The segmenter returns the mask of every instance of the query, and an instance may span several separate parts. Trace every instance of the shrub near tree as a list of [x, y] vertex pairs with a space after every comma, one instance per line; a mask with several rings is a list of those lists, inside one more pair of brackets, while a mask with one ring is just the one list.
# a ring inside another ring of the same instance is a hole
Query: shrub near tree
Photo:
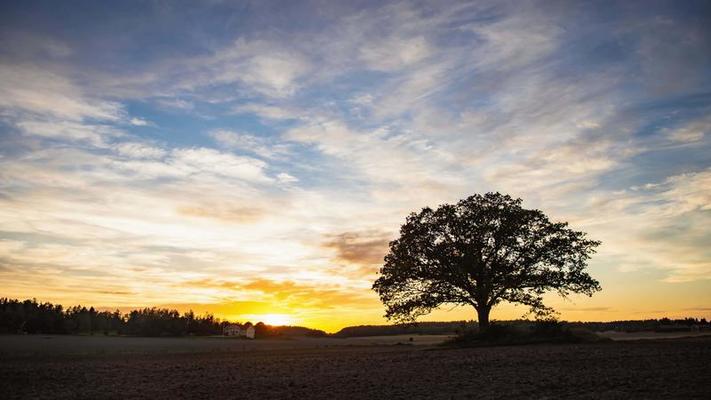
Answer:
[[400, 237], [391, 242], [378, 278], [372, 286], [385, 306], [387, 318], [401, 322], [411, 322], [444, 304], [471, 306], [477, 311], [480, 331], [487, 331], [491, 308], [502, 302], [523, 304], [539, 317], [550, 316], [553, 310], [543, 304], [543, 294], [552, 290], [563, 296], [573, 293], [581, 293], [590, 296], [601, 289], [599, 283], [586, 272], [587, 262], [600, 242], [588, 239], [585, 233], [570, 229], [566, 222], [553, 222], [540, 210], [522, 208], [522, 200], [498, 193], [489, 193], [473, 195], [454, 204], [444, 204], [433, 210], [428, 207], [409, 215], [400, 230]]

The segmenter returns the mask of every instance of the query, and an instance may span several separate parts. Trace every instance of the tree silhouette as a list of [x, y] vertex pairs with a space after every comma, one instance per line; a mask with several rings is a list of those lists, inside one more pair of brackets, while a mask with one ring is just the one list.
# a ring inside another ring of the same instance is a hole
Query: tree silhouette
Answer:
[[573, 293], [582, 293], [589, 296], [601, 289], [599, 283], [585, 272], [587, 261], [601, 242], [586, 239], [586, 233], [570, 230], [564, 222], [552, 222], [541, 211], [521, 208], [522, 200], [498, 193], [488, 193], [484, 195], [473, 195], [454, 204], [443, 204], [435, 210], [428, 207], [409, 215], [400, 231], [400, 237], [390, 243], [390, 249], [373, 287], [386, 307], [386, 317], [401, 322], [412, 322], [443, 304], [470, 305], [476, 309], [481, 330], [488, 329], [490, 309], [502, 301], [526, 305], [538, 316], [550, 315], [553, 310], [543, 304], [542, 294], [549, 291], [556, 291], [563, 296]]

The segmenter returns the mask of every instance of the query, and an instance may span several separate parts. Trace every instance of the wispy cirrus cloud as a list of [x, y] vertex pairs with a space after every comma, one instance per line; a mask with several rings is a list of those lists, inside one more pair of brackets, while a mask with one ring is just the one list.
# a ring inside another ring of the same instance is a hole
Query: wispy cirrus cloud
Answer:
[[0, 104], [6, 117], [17, 117], [21, 114], [33, 116], [41, 116], [60, 119], [66, 121], [80, 121], [86, 119], [90, 119], [114, 121], [121, 119], [124, 114], [123, 108], [119, 103], [95, 98], [82, 93], [82, 89], [65, 77], [58, 73], [31, 65], [13, 64], [0, 64]]
[[267, 159], [286, 156], [290, 152], [288, 144], [280, 143], [270, 139], [245, 133], [241, 133], [223, 129], [217, 129], [208, 134], [221, 146], [231, 150], [237, 150], [254, 154]]

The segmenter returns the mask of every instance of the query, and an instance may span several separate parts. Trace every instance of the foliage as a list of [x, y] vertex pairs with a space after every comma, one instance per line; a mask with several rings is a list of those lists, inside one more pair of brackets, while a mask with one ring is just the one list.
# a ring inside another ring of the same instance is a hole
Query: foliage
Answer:
[[257, 338], [274, 338], [297, 337], [327, 337], [328, 335], [325, 331], [297, 326], [275, 326], [267, 325], [261, 322], [260, 322], [255, 325]]
[[707, 330], [711, 329], [711, 324], [704, 318], [699, 319], [690, 317], [685, 318], [671, 319], [665, 317], [660, 319], [632, 320], [623, 320], [604, 322], [573, 322], [569, 324], [579, 327], [598, 332], [609, 331], [630, 332], [653, 331], [661, 332], [680, 331]]
[[500, 345], [512, 345], [546, 343], [575, 343], [607, 341], [608, 339], [603, 338], [590, 331], [570, 326], [566, 323], [562, 323], [552, 319], [548, 319], [523, 324], [519, 323], [508, 324], [496, 323], [490, 325], [485, 331], [471, 330], [456, 336], [445, 344], [464, 347]]
[[490, 309], [502, 301], [526, 305], [539, 317], [549, 316], [553, 310], [543, 304], [542, 296], [545, 292], [555, 291], [563, 297], [573, 292], [591, 295], [600, 289], [599, 283], [585, 272], [587, 261], [601, 242], [587, 239], [585, 233], [569, 229], [565, 222], [552, 222], [541, 211], [521, 208], [522, 200], [498, 193], [488, 193], [484, 195], [473, 195], [455, 204], [443, 204], [435, 210], [428, 207], [409, 215], [400, 231], [400, 237], [392, 242], [380, 274], [373, 287], [386, 307], [386, 318], [402, 322], [410, 322], [445, 303], [472, 306], [477, 310], [481, 329], [488, 327]]
[[422, 322], [407, 324], [383, 325], [367, 325], [346, 327], [332, 335], [339, 338], [356, 337], [381, 336], [411, 334], [424, 334], [431, 335], [452, 334], [472, 329], [477, 325], [472, 321], [453, 321], [451, 322]]
[[91, 307], [74, 306], [64, 310], [62, 306], [49, 303], [39, 303], [35, 299], [21, 301], [13, 299], [0, 298], [0, 333], [87, 334], [124, 334], [142, 336], [220, 335], [225, 323], [211, 315], [197, 316], [191, 311], [182, 315], [175, 310], [152, 308], [131, 311], [127, 315], [117, 311], [98, 311]]

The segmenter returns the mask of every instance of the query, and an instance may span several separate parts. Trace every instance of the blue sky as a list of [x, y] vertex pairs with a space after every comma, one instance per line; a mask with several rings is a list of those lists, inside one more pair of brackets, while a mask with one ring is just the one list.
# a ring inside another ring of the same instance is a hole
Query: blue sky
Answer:
[[[332, 327], [349, 322], [379, 322], [382, 309], [369, 288], [382, 257], [408, 212], [488, 191], [507, 192], [604, 242], [589, 268], [605, 290], [591, 299], [551, 300], [568, 319], [610, 319], [661, 315], [709, 315], [711, 266], [709, 225], [711, 206], [711, 6], [708, 2], [218, 2], [5, 2], [0, 6], [0, 275], [5, 295], [114, 306], [155, 305], [202, 306], [226, 316], [257, 316], [267, 312], [289, 314], [294, 321]], [[433, 315], [434, 318], [468, 317], [468, 309]], [[343, 321], [327, 325], [336, 303]], [[522, 310], [503, 307], [500, 317], [518, 316]]]

